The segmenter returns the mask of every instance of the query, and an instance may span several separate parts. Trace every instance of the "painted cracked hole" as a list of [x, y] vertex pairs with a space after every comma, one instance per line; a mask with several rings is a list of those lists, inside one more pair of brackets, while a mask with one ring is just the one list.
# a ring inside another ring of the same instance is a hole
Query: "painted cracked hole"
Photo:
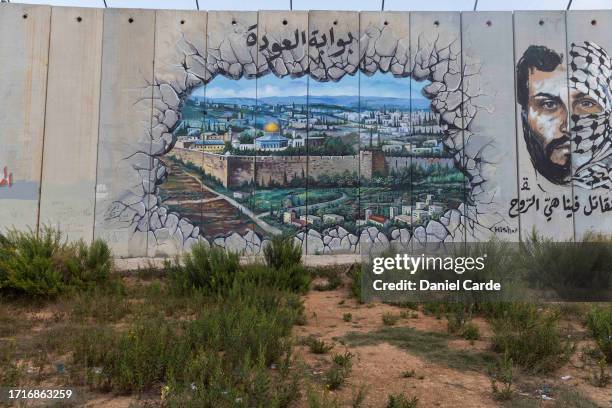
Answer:
[[[433, 78], [446, 78], [448, 73], [449, 78], [455, 76], [461, 71], [461, 67], [457, 66], [457, 56], [454, 50], [454, 43], [450, 43], [445, 46], [439, 45], [436, 43], [433, 48], [427, 48], [415, 50], [415, 67], [400, 67], [405, 73], [399, 76], [408, 77], [412, 69], [418, 69], [419, 74], [418, 81], [432, 81], [432, 83], [426, 86], [425, 95], [429, 100], [433, 109], [438, 113], [445, 116], [439, 123], [449, 127], [443, 135], [443, 142], [449, 153], [453, 154], [457, 169], [466, 163], [483, 163], [479, 158], [462, 160], [461, 155], [461, 148], [462, 144], [456, 141], [457, 135], [461, 133], [459, 130], [463, 123], [469, 123], [470, 119], [475, 113], [477, 109], [473, 107], [468, 116], [464, 120], [461, 115], [461, 101], [469, 104], [472, 96], [466, 93], [462, 94], [461, 87], [457, 88], [455, 83], [450, 89], [443, 79], [442, 82]], [[148, 226], [149, 231], [153, 233], [153, 238], [150, 234], [149, 242], [160, 243], [167, 238], [168, 230], [172, 234], [180, 234], [179, 245], [181, 240], [186, 244], [191, 240], [203, 235], [208, 235], [210, 240], [214, 237], [214, 228], [211, 229], [213, 232], [206, 232], [206, 223], [211, 220], [201, 216], [203, 210], [195, 209], [193, 216], [196, 220], [200, 214], [200, 225], [203, 227], [201, 232], [199, 227], [194, 227], [194, 222], [178, 212], [171, 211], [166, 206], [160, 196], [166, 194], [165, 199], [171, 198], [171, 195], [163, 192], [164, 185], [168, 178], [173, 173], [170, 168], [170, 174], [166, 171], [165, 162], [172, 159], [170, 153], [178, 151], [175, 145], [178, 141], [176, 135], [172, 134], [170, 140], [164, 135], [158, 144], [163, 140], [165, 147], [160, 151], [158, 146], [154, 150], [158, 153], [152, 153], [154, 158], [154, 167], [152, 173], [154, 177], [156, 187], [155, 194], [156, 199], [152, 201], [149, 194], [143, 200], [145, 208], [149, 208], [150, 218]], [[188, 90], [184, 91], [179, 89], [174, 90], [171, 85], [163, 83], [156, 85], [163, 96], [163, 100], [167, 99], [174, 105], [178, 99], [178, 109], [174, 108], [164, 111], [159, 111], [158, 123], [165, 122], [168, 117], [173, 118], [180, 117], [180, 113], [187, 104], [186, 102], [191, 96], [194, 85], [190, 85]], [[294, 227], [299, 227], [305, 224], [309, 228], [309, 232], [314, 230], [313, 223], [320, 222], [324, 222], [324, 219], [318, 220], [314, 214], [303, 214], [304, 218], [295, 216], [299, 214], [292, 215], [290, 211], [283, 211], [283, 224], [290, 224], [295, 223]], [[276, 183], [285, 182], [284, 178], [286, 172], [278, 172], [274, 172], [274, 177], [269, 177], [266, 181], [266, 177], [249, 181], [254, 185], [258, 183], [262, 186], [272, 186]], [[377, 61], [366, 60], [362, 61], [361, 70], [369, 76], [378, 71], [388, 72], [390, 66], [385, 67], [379, 66]], [[231, 228], [231, 225], [224, 225], [223, 232], [226, 238], [220, 237], [214, 238], [214, 243], [228, 248], [228, 245], [232, 246], [235, 242], [234, 236], [228, 236], [234, 233]], [[115, 210], [114, 214], [120, 213], [125, 217], [126, 208], [134, 209], [141, 204], [130, 204], [117, 201], [113, 206]], [[316, 83], [320, 80], [326, 81], [330, 79], [326, 71], [317, 71], [318, 68], [310, 73], [311, 77], [311, 83]], [[479, 166], [472, 166], [471, 170], [465, 167], [461, 167], [461, 172], [467, 176], [474, 178], [478, 176]], [[254, 202], [256, 206], [259, 201], [266, 202], [264, 199], [260, 200], [254, 195], [242, 194], [241, 190], [235, 199], [247, 199]], [[283, 138], [288, 139], [283, 133], [283, 123], [276, 123], [280, 132], [273, 126], [264, 131], [264, 137], [266, 132], [276, 134], [280, 133]], [[341, 85], [347, 85], [351, 75], [345, 76], [343, 72], [339, 77], [331, 77], [332, 81]], [[263, 214], [260, 218], [279, 216], [280, 212], [274, 208], [274, 204], [272, 202], [272, 208], [266, 210], [267, 214]], [[325, 195], [316, 198], [314, 194], [308, 194], [308, 190], [305, 195], [312, 200], [320, 200], [329, 201], [332, 197], [325, 197]], [[223, 78], [218, 76], [215, 80], [209, 83], [206, 89], [211, 91]], [[292, 199], [300, 200], [303, 196], [303, 191], [297, 190], [290, 195]], [[349, 173], [344, 180], [343, 188], [352, 188], [351, 177]], [[248, 159], [245, 162], [236, 161], [243, 167], [249, 169], [249, 166], [253, 166], [254, 160]], [[445, 214], [446, 218], [450, 217], [457, 220], [460, 214], [465, 214], [464, 210], [457, 211], [453, 209], [452, 211], [456, 211], [455, 216], [452, 214]], [[328, 228], [322, 233], [329, 234], [347, 233], [343, 228], [342, 232], [338, 229], [332, 230]], [[265, 78], [275, 78], [269, 74], [268, 76], [263, 76], [256, 82], [258, 87], [265, 85]], [[278, 156], [278, 154], [270, 155], [259, 155], [267, 157], [258, 157], [261, 161], [270, 160], [275, 161], [279, 158], [271, 158], [267, 156]], [[444, 239], [445, 228], [434, 229], [439, 233], [440, 237], [434, 237], [437, 239]], [[350, 249], [354, 250], [355, 246], [355, 241], [363, 237], [358, 238], [351, 234], [352, 240]], [[227, 179], [221, 181], [221, 185], [225, 187], [232, 185], [231, 181]], [[340, 218], [328, 217], [326, 221], [337, 222], [342, 222]], [[270, 143], [276, 143], [283, 140], [277, 137], [271, 137]], [[207, 109], [201, 111], [208, 117], [210, 117], [210, 108], [207, 104]], [[428, 232], [432, 223], [441, 223], [431, 219], [427, 226]], [[172, 132], [178, 130], [178, 126], [173, 125], [169, 125]], [[316, 68], [315, 62], [311, 58], [310, 69]], [[316, 150], [317, 146], [309, 147], [307, 147], [309, 153]], [[299, 160], [299, 156], [293, 156], [286, 159], [289, 160]], [[241, 75], [232, 74], [234, 83]], [[355, 213], [355, 206], [347, 205], [346, 208], [351, 208], [352, 213]], [[301, 175], [295, 173], [293, 179], [299, 180]], [[246, 237], [249, 232], [247, 232], [244, 237], [239, 236], [239, 240], [245, 241]], [[290, 201], [282, 204], [291, 208], [292, 207]], [[250, 239], [254, 236], [253, 240], [259, 239], [256, 234], [252, 234]], [[446, 60], [449, 64], [440, 64], [440, 60]], [[174, 124], [178, 122], [174, 118], [169, 121]], [[326, 193], [334, 193], [329, 191], [335, 188], [327, 188]], [[214, 144], [208, 144], [207, 150], [212, 148]], [[333, 147], [343, 149], [343, 145], [337, 145]], [[346, 197], [338, 197], [342, 201], [347, 201]], [[357, 214], [356, 219], [364, 216], [364, 214]], [[141, 222], [138, 221], [138, 230], [141, 230]], [[313, 105], [308, 106], [307, 114], [310, 113], [310, 109]], [[328, 245], [323, 248], [323, 250], [331, 249]], [[287, 182], [289, 182], [290, 171], [287, 175]], [[329, 126], [329, 123], [321, 123], [325, 126]], [[443, 72], [435, 72], [441, 71], [441, 67], [446, 70]], [[166, 231], [166, 238], [164, 238], [163, 231]], [[243, 245], [242, 249], [250, 250]], [[201, 175], [200, 179], [204, 179], [205, 175]], [[349, 72], [354, 75], [354, 69]], [[159, 137], [153, 135], [156, 141]], [[189, 164], [183, 160], [183, 165]], [[208, 173], [215, 173], [209, 169]], [[238, 208], [247, 208], [245, 205]], [[310, 242], [311, 235], [308, 240], [306, 243]], [[320, 73], [326, 73], [323, 77]], [[285, 222], [285, 214], [288, 218]], [[305, 240], [305, 236], [299, 239]], [[469, 74], [470, 75], [477, 75], [477, 73]], [[204, 141], [203, 135], [200, 140]], [[296, 185], [295, 189], [301, 188]], [[185, 68], [188, 65], [182, 64]], [[262, 74], [268, 73], [265, 70]], [[224, 146], [226, 141], [222, 141]], [[204, 147], [204, 142], [200, 144]], [[270, 165], [272, 169], [275, 165]], [[137, 220], [136, 215], [133, 220]], [[237, 119], [235, 118], [225, 118], [228, 119]], [[256, 217], [252, 218], [255, 222]], [[479, 181], [482, 182], [482, 176]], [[302, 71], [302, 75], [306, 72]], [[255, 112], [259, 115], [259, 111]], [[310, 139], [307, 143], [311, 143]], [[310, 192], [314, 193], [314, 189]], [[215, 199], [218, 197], [210, 197]], [[433, 197], [429, 199], [433, 201]], [[425, 229], [422, 228], [424, 234]], [[333, 73], [336, 75], [337, 71]]]
[[[170, 211], [187, 218], [207, 240], [212, 241], [230, 231], [244, 235], [251, 230], [261, 237], [279, 233], [298, 234], [306, 228], [322, 233], [327, 230], [340, 228], [356, 240], [368, 226], [375, 226], [390, 239], [393, 229], [403, 229], [412, 234], [415, 228], [441, 218], [445, 211], [458, 208], [463, 194], [463, 175], [454, 165], [453, 154], [444, 147], [443, 140], [447, 128], [422, 89], [432, 84], [380, 73], [370, 77], [362, 76], [360, 89], [359, 76], [346, 76], [338, 82], [307, 82], [306, 78], [279, 78], [271, 74], [254, 80], [219, 77], [205, 86], [196, 87], [183, 102], [180, 121], [174, 130], [175, 146], [162, 160], [168, 171], [167, 179], [159, 186], [162, 203]], [[372, 170], [358, 174], [357, 170], [367, 162]]]

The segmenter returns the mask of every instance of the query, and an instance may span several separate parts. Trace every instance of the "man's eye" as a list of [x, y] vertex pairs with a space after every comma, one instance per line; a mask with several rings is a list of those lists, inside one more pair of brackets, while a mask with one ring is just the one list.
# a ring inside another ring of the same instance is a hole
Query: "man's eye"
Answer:
[[580, 103], [582, 108], [590, 108], [595, 107], [596, 104], [593, 101], [589, 100], [582, 100]]
[[545, 100], [540, 103], [541, 107], [548, 110], [553, 110], [557, 108], [558, 107], [558, 103], [556, 101], [552, 100]]

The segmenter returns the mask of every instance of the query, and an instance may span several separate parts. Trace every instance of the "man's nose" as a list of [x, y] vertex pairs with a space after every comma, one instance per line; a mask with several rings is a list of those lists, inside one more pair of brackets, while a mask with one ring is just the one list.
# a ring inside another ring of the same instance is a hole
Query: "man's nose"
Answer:
[[560, 126], [559, 124], [560, 137], [564, 136], [569, 137], [568, 117], [568, 113], [566, 108], [563, 106], [560, 113], [561, 117]]

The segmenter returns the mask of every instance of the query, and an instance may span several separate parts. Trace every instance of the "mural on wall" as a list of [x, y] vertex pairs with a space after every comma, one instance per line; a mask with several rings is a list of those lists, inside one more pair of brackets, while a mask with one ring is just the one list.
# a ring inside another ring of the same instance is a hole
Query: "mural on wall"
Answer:
[[[258, 253], [267, 237], [280, 233], [292, 233], [308, 254], [358, 252], [360, 244], [386, 245], [392, 242], [408, 244], [414, 236], [421, 243], [464, 239], [464, 223], [478, 223], [475, 200], [463, 198], [466, 179], [479, 184], [479, 157], [464, 157], [462, 131], [477, 110], [464, 108], [470, 100], [462, 86], [458, 30], [451, 35], [418, 35], [414, 58], [410, 56], [409, 33], [403, 28], [405, 38], [394, 38], [393, 24], [401, 31], [401, 18], [408, 18], [408, 13], [387, 13], [392, 25], [377, 15], [360, 34], [358, 14], [317, 12], [294, 14], [301, 27], [295, 30], [279, 12], [259, 12], [259, 23], [268, 21], [264, 29], [253, 22], [256, 13], [209, 12], [208, 53], [205, 58], [184, 34], [177, 45], [186, 55], [176, 64], [185, 68], [188, 87], [157, 82], [155, 92], [168, 108], [160, 117], [167, 144], [154, 157], [160, 159], [154, 172], [157, 206], [152, 206], [150, 228], [154, 235], [174, 236], [180, 230], [179, 250], [198, 240], [246, 253]], [[213, 30], [213, 23], [223, 20], [232, 22]]]
[[[610, 189], [611, 142], [610, 131], [612, 67], [606, 33], [591, 24], [592, 16], [560, 12], [473, 13], [437, 12], [214, 12], [115, 10], [104, 11], [102, 38], [91, 36], [107, 58], [101, 59], [99, 108], [93, 106], [76, 149], [98, 147], [79, 166], [92, 172], [83, 182], [82, 192], [95, 193], [95, 213], [82, 218], [95, 227], [93, 236], [108, 240], [118, 256], [174, 255], [199, 241], [248, 254], [259, 254], [271, 235], [292, 235], [306, 253], [357, 253], [367, 245], [383, 246], [486, 239], [493, 236], [516, 241], [534, 229], [553, 239], [571, 239], [592, 229], [607, 232], [606, 215], [612, 208]], [[65, 127], [58, 109], [36, 115], [29, 130], [8, 120], [0, 123], [0, 142], [17, 152], [0, 156], [0, 199], [11, 214], [22, 208], [18, 188], [41, 177], [43, 137], [44, 121]], [[43, 176], [42, 197], [32, 196], [28, 225], [47, 218], [52, 222], [70, 206], [62, 204], [56, 212], [42, 211], [57, 201], [49, 194], [52, 178]], [[48, 55], [49, 38], [71, 37], [78, 29], [59, 24], [36, 31], [18, 30], [18, 40], [42, 44], [36, 55]], [[39, 76], [46, 72], [45, 57], [25, 56], [2, 76], [19, 85], [23, 66], [33, 65]], [[1, 17], [9, 23], [23, 14], [49, 16], [49, 8], [3, 4]], [[51, 148], [45, 157], [46, 166], [61, 164]], [[71, 82], [76, 92], [98, 81]], [[38, 85], [34, 109], [45, 105]], [[59, 65], [49, 72], [64, 73]], [[3, 228], [13, 220], [0, 219]], [[29, 141], [31, 148], [13, 141]], [[20, 100], [27, 99], [23, 88]]]
[[611, 173], [612, 167], [612, 130], [610, 121], [612, 116], [612, 60], [606, 51], [595, 43], [585, 42], [581, 44], [573, 44], [570, 53], [570, 103], [573, 109], [571, 118], [572, 128], [572, 140], [575, 146], [573, 152], [576, 165], [573, 170], [572, 179], [579, 187], [591, 190], [601, 188], [609, 191], [612, 187]]
[[[549, 221], [553, 220], [555, 211], [564, 211], [565, 218], [571, 218], [578, 210], [588, 217], [594, 213], [605, 213], [612, 210], [612, 203], [609, 196], [611, 186], [610, 173], [612, 150], [610, 103], [612, 74], [612, 61], [605, 50], [590, 41], [579, 44], [571, 44], [568, 76], [562, 52], [558, 52], [541, 45], [530, 45], [517, 63], [516, 70], [517, 101], [521, 108], [520, 115], [524, 139], [532, 165], [536, 172], [536, 188], [543, 192], [548, 192], [537, 180], [542, 178], [555, 185], [591, 191], [586, 201], [582, 201], [569, 190], [561, 196], [547, 197], [543, 202], [535, 195], [529, 200], [513, 200], [509, 213], [511, 217], [530, 211], [540, 212]], [[520, 187], [524, 191], [529, 191], [532, 187], [526, 178]]]

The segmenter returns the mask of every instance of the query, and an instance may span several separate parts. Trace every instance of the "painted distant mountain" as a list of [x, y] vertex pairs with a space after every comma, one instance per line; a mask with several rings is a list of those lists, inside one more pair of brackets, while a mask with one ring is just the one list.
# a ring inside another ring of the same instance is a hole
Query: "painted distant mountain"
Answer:
[[[260, 103], [276, 105], [276, 104], [287, 105], [294, 103], [297, 104], [320, 104], [346, 106], [352, 108], [357, 108], [359, 105], [359, 96], [342, 95], [340, 96], [305, 96], [263, 97], [258, 99]], [[412, 105], [412, 109], [428, 109], [430, 106], [430, 101], [424, 98], [404, 98], [365, 96], [361, 98], [361, 108], [383, 108], [381, 107], [409, 109]], [[206, 98], [211, 102], [242, 105], [253, 105], [257, 103], [256, 98]]]

